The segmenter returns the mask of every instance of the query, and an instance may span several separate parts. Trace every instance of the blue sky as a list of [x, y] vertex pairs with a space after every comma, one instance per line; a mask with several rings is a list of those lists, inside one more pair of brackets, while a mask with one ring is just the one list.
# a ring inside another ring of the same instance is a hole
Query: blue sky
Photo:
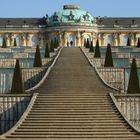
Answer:
[[1, 4], [0, 11], [0, 17], [42, 17], [47, 14], [50, 15], [55, 11], [62, 9], [63, 5], [68, 4], [73, 4], [80, 5], [81, 9], [88, 11], [94, 16], [98, 16], [125, 17], [140, 17], [140, 0], [0, 0]]

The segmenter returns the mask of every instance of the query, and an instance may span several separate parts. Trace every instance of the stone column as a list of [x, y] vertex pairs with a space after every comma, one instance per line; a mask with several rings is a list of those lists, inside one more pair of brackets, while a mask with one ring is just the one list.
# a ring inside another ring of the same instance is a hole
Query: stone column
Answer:
[[81, 36], [79, 32], [78, 31], [76, 37], [77, 41], [75, 42], [77, 42], [76, 46], [81, 46], [81, 44], [80, 40]]
[[122, 34], [120, 32], [118, 35], [118, 46], [122, 46]]
[[26, 45], [27, 47], [27, 34], [22, 34], [21, 37], [21, 45], [25, 47]]
[[140, 36], [140, 34], [138, 33], [136, 33], [135, 45], [137, 45], [138, 39]]
[[81, 33], [81, 46], [84, 46], [84, 33]]
[[13, 47], [14, 45], [14, 41], [15, 35], [13, 33], [11, 36], [11, 45], [9, 46]]
[[92, 36], [93, 46], [96, 46], [97, 37], [97, 33], [93, 32]]
[[11, 41], [10, 37], [11, 35], [7, 33], [5, 36], [7, 47], [10, 47], [10, 41]]
[[135, 44], [135, 37], [134, 33], [130, 33], [129, 35], [130, 39], [130, 43], [132, 44], [129, 45], [134, 46]]
[[63, 44], [64, 47], [67, 47], [68, 37], [67, 38], [67, 33], [64, 33], [64, 37]]
[[113, 45], [115, 46], [119, 46], [119, 37], [118, 33], [114, 33], [113, 36]]
[[45, 47], [43, 40], [43, 33], [39, 33], [38, 36], [38, 43], [40, 47]]
[[62, 43], [62, 34], [63, 33], [59, 32], [58, 40], [59, 42], [59, 46], [63, 46]]
[[26, 40], [27, 46], [31, 46], [31, 41], [32, 35], [28, 34], [27, 35], [27, 36]]
[[103, 33], [100, 33], [98, 34], [99, 46], [103, 46], [104, 44], [104, 42]]

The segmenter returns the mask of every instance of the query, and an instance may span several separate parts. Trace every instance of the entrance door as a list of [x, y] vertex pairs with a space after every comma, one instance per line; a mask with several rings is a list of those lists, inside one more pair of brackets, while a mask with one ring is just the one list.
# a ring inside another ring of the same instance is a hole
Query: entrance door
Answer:
[[75, 46], [75, 35], [74, 34], [70, 34], [68, 40], [68, 42], [67, 46], [71, 47]]

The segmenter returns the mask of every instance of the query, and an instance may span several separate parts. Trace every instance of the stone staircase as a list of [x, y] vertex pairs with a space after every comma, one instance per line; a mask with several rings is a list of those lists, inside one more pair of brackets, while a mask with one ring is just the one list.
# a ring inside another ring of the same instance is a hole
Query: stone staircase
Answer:
[[6, 136], [6, 139], [13, 140], [76, 140], [140, 140], [140, 135], [136, 132], [126, 123], [117, 110], [115, 106], [107, 93], [112, 90], [105, 86], [98, 77], [95, 71], [89, 64], [79, 48], [64, 48], [61, 53], [54, 67], [45, 81], [35, 92], [40, 92], [31, 110], [21, 125], [12, 133]]

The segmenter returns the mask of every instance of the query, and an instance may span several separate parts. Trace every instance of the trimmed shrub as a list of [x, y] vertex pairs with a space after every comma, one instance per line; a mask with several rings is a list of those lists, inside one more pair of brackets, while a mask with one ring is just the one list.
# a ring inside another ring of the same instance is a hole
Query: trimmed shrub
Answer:
[[84, 39], [84, 46], [86, 49], [86, 39]]
[[137, 47], [140, 48], [140, 38], [138, 38]]
[[6, 41], [4, 37], [3, 40], [2, 48], [7, 48]]
[[59, 47], [59, 40], [57, 38], [57, 47]]
[[54, 52], [54, 43], [52, 39], [51, 41], [50, 48], [50, 52]]
[[88, 38], [87, 37], [86, 48], [90, 48], [90, 43]]
[[24, 89], [23, 83], [22, 80], [22, 73], [20, 67], [19, 61], [17, 58], [15, 67], [14, 71], [14, 73], [13, 77], [11, 90], [11, 94], [23, 94], [25, 92]]
[[14, 38], [14, 46], [17, 46], [16, 38]]
[[108, 43], [107, 47], [105, 59], [104, 67], [113, 67], [113, 61], [112, 56], [111, 45], [109, 44]]
[[54, 48], [57, 48], [57, 38], [55, 38], [54, 41]]
[[89, 52], [94, 52], [93, 44], [92, 40], [91, 42]]
[[127, 92], [128, 94], [131, 93], [139, 93], [140, 89], [139, 91], [139, 81], [137, 69], [137, 66], [135, 58], [133, 58], [131, 68], [129, 80]]
[[128, 36], [127, 45], [128, 46], [130, 46], [130, 38]]
[[39, 45], [37, 45], [35, 55], [33, 67], [42, 67], [42, 62], [40, 52]]
[[101, 56], [100, 52], [99, 41], [97, 40], [95, 48], [95, 52], [94, 57], [96, 58], [100, 58]]
[[46, 45], [45, 52], [45, 56], [43, 57], [47, 58], [50, 58], [50, 53], [48, 45], [48, 42]]

